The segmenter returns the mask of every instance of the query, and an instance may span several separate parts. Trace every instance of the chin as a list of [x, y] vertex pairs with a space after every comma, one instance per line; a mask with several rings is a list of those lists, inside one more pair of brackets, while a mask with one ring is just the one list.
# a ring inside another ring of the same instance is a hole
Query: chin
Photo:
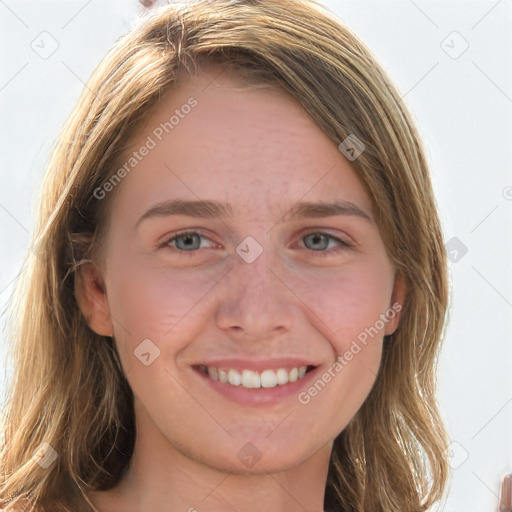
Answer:
[[193, 457], [199, 462], [219, 471], [242, 475], [259, 475], [271, 473], [277, 473], [289, 470], [300, 465], [314, 455], [320, 448], [312, 446], [306, 446], [299, 440], [290, 440], [290, 443], [283, 443], [281, 438], [267, 440], [255, 441], [235, 441], [223, 450], [209, 453], [206, 457], [204, 451], [201, 456]]

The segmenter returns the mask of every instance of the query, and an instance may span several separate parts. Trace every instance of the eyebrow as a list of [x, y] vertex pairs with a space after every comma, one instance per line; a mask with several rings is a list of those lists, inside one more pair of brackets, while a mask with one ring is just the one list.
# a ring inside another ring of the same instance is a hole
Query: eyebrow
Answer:
[[286, 213], [285, 217], [287, 217], [291, 220], [309, 218], [318, 218], [342, 215], [349, 216], [355, 216], [365, 220], [371, 223], [374, 223], [371, 215], [352, 202], [348, 201], [337, 201], [333, 202], [300, 202], [295, 205]]
[[[145, 220], [152, 218], [158, 218], [176, 215], [182, 215], [197, 218], [204, 218], [219, 219], [233, 216], [233, 210], [229, 204], [208, 200], [188, 200], [174, 199], [161, 202], [153, 206], [142, 215], [137, 222], [136, 228]], [[333, 202], [297, 202], [280, 220], [280, 222], [286, 218], [287, 221], [309, 218], [321, 218], [342, 215], [358, 217], [368, 222], [373, 223], [373, 219], [369, 214], [353, 203], [349, 201], [337, 201]]]
[[142, 215], [137, 222], [136, 227], [143, 221], [147, 219], [163, 217], [174, 215], [182, 215], [197, 218], [208, 218], [217, 219], [227, 217], [231, 217], [233, 213], [230, 205], [216, 201], [202, 200], [186, 200], [174, 199], [161, 202], [153, 206]]

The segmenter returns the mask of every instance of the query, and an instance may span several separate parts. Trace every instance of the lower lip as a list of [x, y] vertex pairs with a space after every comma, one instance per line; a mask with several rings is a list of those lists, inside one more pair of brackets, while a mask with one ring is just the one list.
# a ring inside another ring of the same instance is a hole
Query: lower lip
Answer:
[[246, 388], [240, 385], [236, 386], [218, 381], [211, 378], [198, 369], [194, 368], [194, 372], [201, 377], [206, 384], [223, 396], [228, 399], [241, 404], [253, 406], [269, 406], [277, 403], [288, 397], [298, 394], [316, 375], [321, 366], [319, 366], [306, 373], [304, 377], [294, 382], [269, 388]]

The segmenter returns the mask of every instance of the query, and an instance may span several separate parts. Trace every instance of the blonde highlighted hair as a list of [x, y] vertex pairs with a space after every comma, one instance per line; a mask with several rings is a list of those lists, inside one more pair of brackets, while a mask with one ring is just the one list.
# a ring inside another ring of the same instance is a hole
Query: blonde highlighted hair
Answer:
[[[87, 326], [74, 295], [75, 270], [80, 262], [98, 259], [114, 193], [99, 201], [93, 192], [104, 185], [119, 167], [120, 158], [162, 96], [195, 69], [214, 64], [240, 78], [248, 86], [259, 85], [282, 88], [295, 98], [337, 146], [352, 133], [365, 144], [365, 151], [351, 163], [372, 202], [373, 213], [392, 263], [406, 282], [408, 292], [398, 329], [385, 339], [381, 367], [375, 383], [363, 406], [334, 442], [325, 496], [325, 508], [354, 512], [426, 511], [442, 498], [448, 477], [447, 438], [435, 399], [437, 360], [446, 322], [449, 294], [446, 254], [424, 150], [417, 130], [398, 92], [371, 52], [347, 27], [313, 0], [199, 0], [166, 4], [120, 39], [94, 72], [55, 145], [44, 176], [32, 251], [28, 251], [8, 307], [13, 377], [8, 391], [0, 450], [0, 507], [9, 512], [24, 503], [27, 511], [75, 512], [93, 510], [88, 492], [113, 488], [120, 480], [129, 463], [135, 440], [133, 398], [112, 338], [97, 335]], [[59, 455], [49, 468], [40, 467], [35, 451], [50, 447]]]

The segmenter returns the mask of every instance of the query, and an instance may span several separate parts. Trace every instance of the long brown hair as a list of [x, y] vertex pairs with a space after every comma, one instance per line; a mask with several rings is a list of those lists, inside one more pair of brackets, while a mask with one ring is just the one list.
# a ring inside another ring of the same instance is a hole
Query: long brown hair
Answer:
[[[329, 470], [325, 499], [326, 508], [356, 512], [423, 511], [442, 498], [447, 479], [446, 434], [438, 412], [435, 394], [437, 356], [444, 333], [449, 296], [446, 255], [426, 159], [419, 135], [398, 91], [371, 52], [346, 26], [312, 0], [199, 0], [165, 5], [120, 40], [95, 70], [56, 143], [42, 182], [36, 228], [10, 303], [10, 334], [13, 375], [6, 404], [0, 458], [0, 506], [9, 512], [16, 503], [29, 503], [28, 510], [73, 512], [92, 509], [87, 492], [112, 488], [119, 482], [132, 454], [135, 437], [133, 394], [127, 382], [112, 338], [97, 335], [88, 326], [74, 298], [75, 271], [80, 262], [98, 259], [112, 195], [99, 202], [93, 191], [107, 182], [118, 168], [120, 157], [164, 92], [175, 87], [180, 77], [212, 61], [233, 73], [249, 86], [260, 84], [282, 88], [295, 98], [336, 145], [352, 134], [365, 144], [365, 150], [351, 164], [372, 201], [373, 211], [390, 259], [407, 283], [408, 292], [398, 329], [385, 339], [382, 363], [376, 382], [360, 410], [335, 440]], [[49, 467], [42, 467], [41, 456], [50, 457], [58, 455]]]

